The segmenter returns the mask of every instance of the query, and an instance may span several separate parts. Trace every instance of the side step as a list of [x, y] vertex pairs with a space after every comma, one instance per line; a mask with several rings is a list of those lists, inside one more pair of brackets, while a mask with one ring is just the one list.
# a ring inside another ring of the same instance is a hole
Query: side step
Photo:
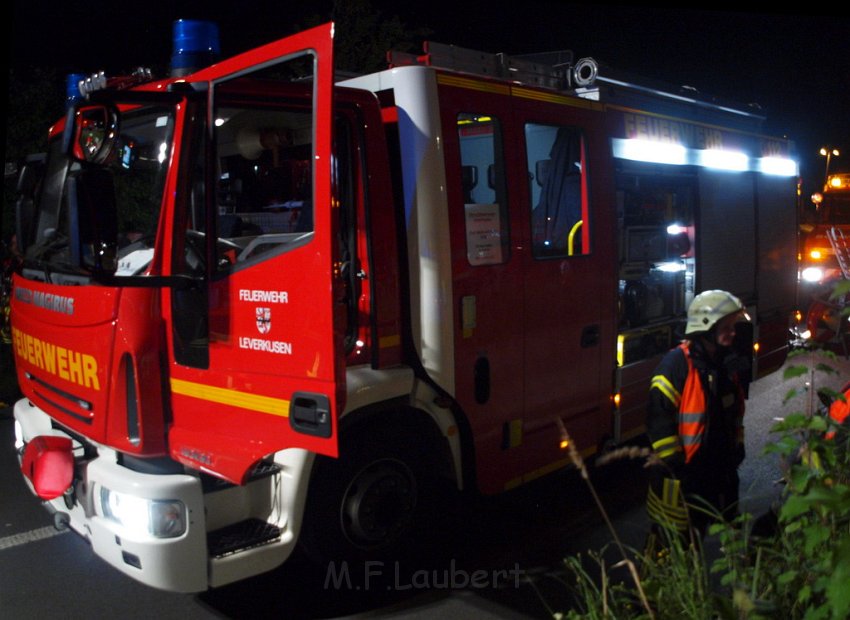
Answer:
[[214, 557], [221, 557], [273, 542], [281, 537], [281, 529], [258, 519], [249, 519], [209, 533], [207, 537], [207, 543], [210, 555]]

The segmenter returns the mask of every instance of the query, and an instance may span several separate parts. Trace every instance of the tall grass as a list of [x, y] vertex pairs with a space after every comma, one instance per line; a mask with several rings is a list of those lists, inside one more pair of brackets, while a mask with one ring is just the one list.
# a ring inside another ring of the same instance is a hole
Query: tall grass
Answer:
[[[782, 500], [774, 516], [754, 522], [752, 515], [745, 513], [726, 523], [718, 514], [707, 533], [718, 540], [720, 548], [708, 554], [699, 536], [661, 530], [662, 544], [637, 550], [623, 544], [598, 497], [577, 446], [570, 443], [570, 456], [587, 484], [610, 531], [612, 543], [604, 549], [566, 558], [564, 586], [572, 590], [574, 605], [569, 611], [549, 610], [557, 619], [723, 619], [842, 620], [850, 617], [850, 434], [846, 428], [836, 428], [816, 396], [827, 402], [840, 396], [827, 387], [817, 387], [819, 375], [836, 372], [827, 362], [832, 355], [826, 352], [807, 357], [801, 365], [791, 359], [784, 376], [795, 385], [787, 392], [786, 401], [803, 394], [804, 410], [789, 414], [771, 430], [777, 437], [764, 451], [784, 463]], [[624, 458], [651, 461], [647, 449], [631, 448], [610, 453], [596, 465]], [[837, 430], [834, 439], [825, 439], [826, 430]], [[708, 510], [705, 506], [690, 504], [688, 510]], [[561, 433], [570, 441], [565, 427]]]

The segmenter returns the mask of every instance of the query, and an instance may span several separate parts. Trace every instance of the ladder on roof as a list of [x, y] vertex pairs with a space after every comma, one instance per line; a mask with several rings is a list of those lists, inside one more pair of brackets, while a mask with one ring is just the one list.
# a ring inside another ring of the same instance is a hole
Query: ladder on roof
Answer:
[[477, 75], [509, 80], [528, 85], [558, 90], [570, 90], [589, 87], [594, 83], [598, 75], [598, 64], [591, 58], [583, 58], [573, 63], [573, 56], [571, 52], [559, 52], [553, 59], [555, 64], [511, 56], [502, 53], [494, 54], [425, 40], [422, 55], [391, 51], [387, 55], [389, 68], [414, 65], [432, 66]]
[[848, 247], [848, 241], [842, 229], [833, 226], [828, 229], [826, 234], [833, 249], [844, 278], [850, 281], [850, 247]]

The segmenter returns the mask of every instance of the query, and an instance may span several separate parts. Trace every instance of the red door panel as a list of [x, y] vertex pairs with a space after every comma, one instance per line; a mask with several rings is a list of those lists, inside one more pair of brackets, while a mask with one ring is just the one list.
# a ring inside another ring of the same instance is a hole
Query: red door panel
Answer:
[[[210, 124], [216, 125], [213, 140], [225, 140], [227, 116], [211, 118], [225, 109], [215, 97], [226, 89], [228, 101], [233, 101], [244, 87], [244, 105], [273, 105], [278, 90], [263, 91], [259, 77], [268, 77], [271, 70], [313, 69], [316, 75], [302, 87], [305, 102], [312, 101], [312, 120], [299, 138], [310, 151], [308, 158], [310, 194], [303, 204], [312, 205], [312, 226], [301, 234], [257, 231], [252, 246], [233, 246], [230, 266], [212, 268], [208, 297], [210, 317], [208, 367], [193, 368], [173, 362], [170, 381], [174, 422], [169, 437], [174, 458], [238, 483], [244, 480], [253, 464], [266, 455], [292, 446], [330, 455], [337, 454], [336, 419], [344, 393], [343, 354], [335, 319], [336, 277], [335, 272], [336, 214], [331, 194], [332, 24], [327, 24], [227, 60], [190, 77], [190, 81], [201, 80], [211, 82]], [[209, 209], [222, 213], [221, 180], [226, 177], [221, 158], [216, 160], [216, 184]], [[219, 144], [219, 156], [230, 146]], [[208, 258], [217, 250], [207, 247]]]

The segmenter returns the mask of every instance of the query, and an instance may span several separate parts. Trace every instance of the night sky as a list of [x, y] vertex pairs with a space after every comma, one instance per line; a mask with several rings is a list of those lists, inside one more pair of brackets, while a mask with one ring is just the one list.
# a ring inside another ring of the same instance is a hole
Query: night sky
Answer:
[[[516, 0], [508, 3], [482, 0], [396, 2], [372, 0], [372, 4], [387, 15], [397, 15], [408, 25], [430, 28], [433, 40], [486, 51], [516, 54], [571, 49], [577, 57], [592, 56], [600, 63], [676, 85], [686, 85], [724, 101], [759, 104], [771, 134], [786, 135], [796, 143], [803, 178], [822, 181], [826, 160], [816, 152], [824, 144], [842, 149], [842, 156], [833, 159], [831, 171], [850, 170], [850, 16], [820, 12], [750, 12], [714, 9], [672, 9], [641, 5], [578, 4], [539, 0]], [[178, 18], [213, 19], [220, 24], [223, 56], [230, 56], [288, 34], [310, 14], [329, 14], [330, 1], [263, 0], [144, 2], [89, 0], [59, 3], [41, 0], [13, 0], [7, 25], [12, 66], [52, 66], [62, 73], [105, 71], [115, 73], [138, 66], [167, 65], [171, 51], [171, 23]]]

